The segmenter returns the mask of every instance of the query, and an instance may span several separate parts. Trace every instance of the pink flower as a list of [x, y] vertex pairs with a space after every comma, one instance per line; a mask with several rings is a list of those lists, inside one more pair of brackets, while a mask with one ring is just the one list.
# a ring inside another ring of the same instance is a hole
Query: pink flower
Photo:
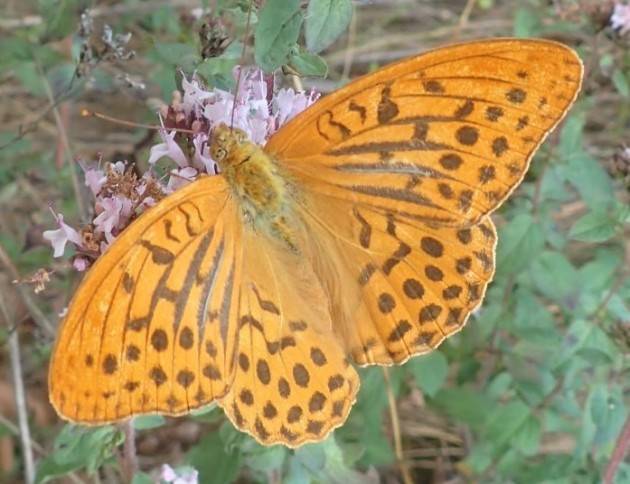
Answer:
[[89, 266], [89, 261], [86, 257], [78, 256], [73, 259], [73, 266], [78, 272], [82, 272], [86, 270]]
[[198, 484], [198, 471], [190, 467], [183, 467], [176, 469], [174, 469], [167, 464], [163, 464], [161, 470], [160, 479], [162, 483], [183, 484]]
[[196, 179], [198, 172], [195, 168], [191, 167], [184, 167], [186, 168], [170, 170], [171, 175], [167, 184], [166, 191], [170, 193], [188, 184]]
[[132, 213], [132, 204], [130, 200], [125, 197], [119, 196], [101, 198], [97, 203], [96, 210], [98, 214], [93, 221], [95, 228], [95, 232], [103, 233], [108, 243], [111, 243], [117, 233], [124, 228]]
[[64, 223], [62, 214], [56, 214], [53, 212], [55, 218], [60, 229], [44, 231], [43, 233], [43, 237], [50, 242], [54, 250], [53, 257], [61, 257], [64, 252], [66, 243], [70, 242], [77, 246], [81, 246], [81, 237], [77, 231], [68, 225]]
[[212, 97], [212, 93], [204, 89], [199, 82], [199, 81], [193, 78], [189, 82], [185, 75], [183, 75], [182, 84], [184, 92], [182, 104], [182, 108], [187, 115], [192, 113], [199, 115], [205, 100]]
[[620, 4], [622, 3], [617, 3], [614, 8], [613, 14], [610, 19], [610, 24], [613, 29], [619, 32], [620, 35], [624, 35], [630, 32], [630, 5]]
[[85, 181], [85, 185], [89, 187], [91, 191], [94, 196], [98, 195], [102, 187], [107, 180], [105, 173], [99, 169], [86, 169], [84, 172]]
[[188, 164], [188, 160], [179, 146], [174, 140], [174, 138], [177, 133], [175, 130], [168, 133], [164, 130], [160, 130], [160, 136], [162, 137], [163, 143], [156, 145], [151, 148], [148, 163], [153, 164], [161, 158], [167, 156], [177, 163], [180, 167], [185, 168]]

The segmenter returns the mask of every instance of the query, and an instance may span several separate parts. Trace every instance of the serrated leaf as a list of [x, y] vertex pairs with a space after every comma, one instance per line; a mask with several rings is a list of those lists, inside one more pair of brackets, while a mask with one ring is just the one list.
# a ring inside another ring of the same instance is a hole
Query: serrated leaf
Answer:
[[307, 9], [307, 15], [305, 25], [305, 31], [306, 45], [309, 50], [316, 53], [320, 52], [333, 43], [347, 28], [351, 20], [353, 11], [351, 0], [310, 0]]
[[297, 52], [292, 53], [289, 62], [290, 66], [303, 76], [325, 77], [328, 71], [328, 67], [324, 59], [318, 55], [310, 53], [300, 48]]
[[569, 232], [570, 237], [576, 240], [587, 242], [604, 242], [610, 239], [616, 235], [618, 221], [606, 213], [591, 211], [580, 218], [574, 223]]
[[287, 63], [292, 49], [297, 41], [302, 23], [303, 17], [300, 7], [300, 0], [268, 0], [260, 11], [258, 23], [255, 30], [255, 59], [257, 64], [267, 72], [272, 71]]
[[407, 363], [406, 368], [411, 371], [417, 384], [424, 393], [430, 397], [433, 397], [445, 382], [448, 371], [448, 362], [445, 356], [439, 351], [435, 351], [430, 354], [416, 357]]

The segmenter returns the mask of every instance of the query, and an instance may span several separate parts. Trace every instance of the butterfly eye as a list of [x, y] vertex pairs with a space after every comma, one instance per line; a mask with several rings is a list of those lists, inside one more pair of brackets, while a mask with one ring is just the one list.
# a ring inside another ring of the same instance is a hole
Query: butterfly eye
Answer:
[[227, 152], [224, 148], [220, 147], [215, 149], [214, 156], [215, 160], [220, 161], [224, 159], [227, 153]]

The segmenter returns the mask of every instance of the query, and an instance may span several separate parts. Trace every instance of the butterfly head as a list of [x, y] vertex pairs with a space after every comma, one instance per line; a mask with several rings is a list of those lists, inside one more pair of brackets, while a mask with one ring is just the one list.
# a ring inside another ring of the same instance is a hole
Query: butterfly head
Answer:
[[213, 130], [212, 141], [210, 147], [210, 153], [213, 159], [221, 166], [229, 164], [235, 152], [241, 145], [247, 141], [247, 135], [243, 130], [236, 128], [231, 128], [222, 123]]

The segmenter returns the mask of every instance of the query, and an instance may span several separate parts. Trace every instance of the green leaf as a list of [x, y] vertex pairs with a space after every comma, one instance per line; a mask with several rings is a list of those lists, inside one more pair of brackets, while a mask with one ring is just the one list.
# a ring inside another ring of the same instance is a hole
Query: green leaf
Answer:
[[155, 50], [162, 61], [167, 63], [174, 67], [179, 67], [186, 72], [192, 72], [196, 66], [200, 58], [194, 46], [186, 43], [165, 43], [159, 42], [155, 44]]
[[584, 122], [583, 116], [577, 115], [572, 115], [567, 118], [562, 127], [558, 148], [562, 160], [566, 162], [572, 158], [577, 153], [582, 153], [582, 145]]
[[77, 0], [38, 0], [40, 14], [44, 20], [45, 31], [42, 37], [43, 42], [62, 39], [72, 32], [75, 29], [77, 20]]
[[268, 72], [272, 71], [287, 63], [291, 50], [297, 42], [303, 17], [300, 7], [300, 0], [268, 0], [263, 7], [259, 14], [259, 20], [255, 32], [255, 60], [258, 65]]
[[309, 50], [316, 53], [321, 51], [332, 44], [346, 29], [351, 21], [353, 10], [351, 0], [310, 0], [307, 9], [307, 15], [305, 25], [305, 31], [306, 45]]
[[310, 53], [304, 49], [300, 49], [293, 53], [292, 52], [289, 62], [290, 66], [296, 70], [300, 75], [305, 76], [322, 77], [326, 76], [328, 69], [327, 65], [324, 59], [318, 55]]
[[153, 484], [156, 482], [155, 481], [150, 475], [143, 472], [138, 472], [136, 473], [135, 473], [131, 482], [131, 484]]
[[521, 426], [515, 433], [511, 440], [511, 445], [515, 448], [519, 450], [524, 454], [528, 456], [536, 454], [539, 447], [541, 436], [541, 425], [537, 418], [532, 415], [529, 415], [522, 424]]
[[155, 415], [144, 415], [136, 417], [133, 421], [133, 425], [136, 430], [143, 430], [156, 428], [162, 426], [165, 422], [165, 418], [161, 415], [153, 414]]
[[604, 242], [615, 236], [619, 222], [608, 214], [594, 211], [590, 211], [575, 222], [571, 228], [569, 234], [573, 239], [585, 242]]
[[516, 10], [514, 21], [514, 35], [517, 37], [530, 37], [535, 36], [541, 32], [541, 25], [539, 17], [531, 10], [527, 8], [520, 8]]
[[433, 406], [440, 409], [461, 422], [469, 424], [472, 428], [478, 430], [483, 428], [486, 417], [493, 412], [494, 405], [491, 399], [486, 395], [470, 388], [447, 388], [438, 392], [433, 402]]
[[203, 437], [199, 443], [190, 449], [186, 457], [186, 462], [193, 467], [199, 472], [199, 482], [211, 484], [220, 484], [233, 482], [238, 474], [242, 460], [242, 456], [238, 449], [231, 451], [226, 450], [226, 446], [219, 432], [212, 432]]
[[630, 85], [626, 76], [621, 69], [614, 69], [611, 79], [614, 85], [617, 90], [622, 96], [627, 98], [630, 97]]
[[484, 429], [483, 434], [488, 440], [492, 441], [494, 446], [498, 448], [512, 443], [513, 438], [525, 423], [530, 415], [528, 406], [518, 399], [505, 405], [500, 405], [491, 412]]
[[89, 474], [93, 474], [104, 463], [112, 458], [114, 450], [122, 443], [124, 438], [121, 432], [111, 426], [106, 426], [88, 429], [71, 425], [67, 425], [56, 438], [53, 453], [41, 461], [37, 471], [36, 482], [43, 483], [74, 470], [85, 468]]
[[529, 213], [523, 213], [518, 215], [500, 230], [499, 237], [499, 242], [497, 252], [497, 266], [502, 273], [512, 273], [519, 272], [529, 265], [531, 262], [542, 249], [544, 245], [544, 235], [540, 226]]
[[404, 366], [411, 371], [420, 389], [429, 397], [433, 397], [445, 382], [448, 371], [448, 363], [446, 357], [439, 351], [435, 351], [427, 355], [415, 357]]
[[580, 151], [569, 158], [568, 169], [566, 172], [567, 178], [572, 185], [577, 189], [585, 203], [592, 209], [604, 211], [609, 209], [615, 202], [615, 191], [611, 180], [609, 176], [599, 163], [589, 155], [580, 150]]
[[575, 290], [574, 286], [577, 278], [577, 272], [563, 253], [551, 251], [545, 251], [530, 265], [530, 273], [539, 290], [545, 297], [565, 304], [569, 304], [568, 298]]

